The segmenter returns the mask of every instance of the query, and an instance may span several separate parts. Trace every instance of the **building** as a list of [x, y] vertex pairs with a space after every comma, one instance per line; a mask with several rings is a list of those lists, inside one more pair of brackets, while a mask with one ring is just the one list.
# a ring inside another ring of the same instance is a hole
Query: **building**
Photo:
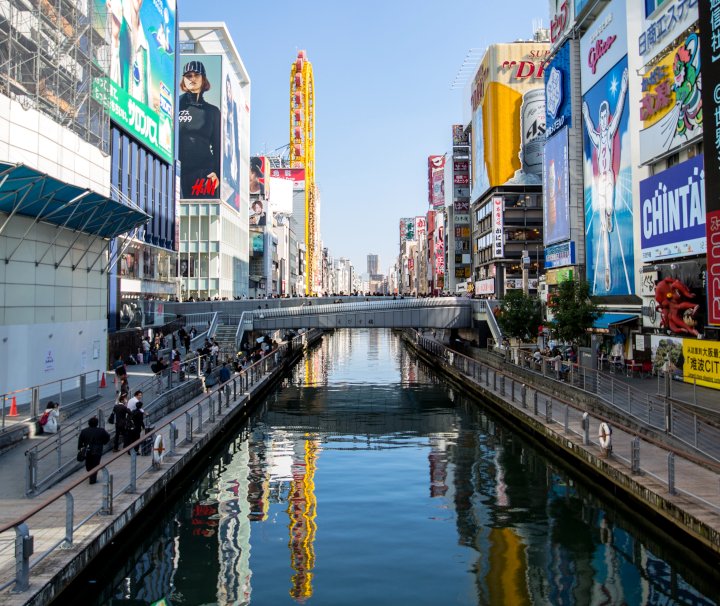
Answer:
[[[179, 38], [181, 81], [178, 127], [178, 148], [180, 171], [180, 279], [183, 299], [232, 298], [248, 295], [250, 270], [249, 265], [250, 155], [249, 151], [251, 82], [242, 60], [224, 23], [181, 23], [179, 30]], [[198, 92], [192, 91], [188, 74], [204, 80], [211, 86], [202, 85], [202, 104], [198, 106]], [[192, 122], [210, 124], [197, 132]]]
[[48, 384], [74, 376], [78, 386], [80, 374], [91, 383], [108, 367], [107, 342], [109, 300], [108, 275], [122, 259], [117, 248], [109, 247], [114, 238], [127, 233], [142, 233], [150, 217], [110, 185], [115, 166], [111, 152], [117, 136], [103, 91], [116, 90], [115, 105], [130, 104], [126, 89], [117, 91], [113, 79], [119, 66], [112, 53], [113, 37], [107, 27], [109, 17], [105, 2], [56, 2], [49, 11], [43, 4], [14, 0], [0, 4], [0, 219], [0, 247], [4, 261], [0, 266], [0, 383], [5, 393], [33, 385]]
[[462, 124], [452, 126], [452, 146], [448, 156], [445, 173], [445, 191], [447, 215], [445, 292], [453, 293], [466, 292], [471, 282], [472, 272], [470, 205], [470, 156], [469, 129], [465, 129]]
[[375, 254], [367, 254], [367, 273], [370, 275], [376, 275], [380, 273], [379, 268], [380, 264], [379, 259], [379, 255]]
[[[542, 215], [542, 167], [545, 127], [544, 63], [549, 53], [549, 44], [537, 35], [538, 41], [495, 44], [488, 47], [473, 79], [470, 93], [472, 164], [471, 210], [473, 217], [473, 267], [475, 293], [501, 299], [507, 290], [523, 288], [523, 268], [537, 276], [542, 269], [539, 263], [539, 251], [543, 244]], [[528, 284], [530, 292], [537, 291], [536, 279]]]

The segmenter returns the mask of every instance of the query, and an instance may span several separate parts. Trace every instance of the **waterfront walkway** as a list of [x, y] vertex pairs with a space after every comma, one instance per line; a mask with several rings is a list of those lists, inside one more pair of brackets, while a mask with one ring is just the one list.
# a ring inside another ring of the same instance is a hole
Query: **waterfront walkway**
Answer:
[[[32, 498], [24, 497], [25, 452], [33, 441], [48, 439], [44, 436], [34, 437], [0, 455], [0, 527], [26, 516], [34, 542], [34, 560], [45, 551], [70, 539], [72, 547], [53, 551], [49, 557], [35, 566], [30, 574], [30, 589], [12, 594], [10, 585], [0, 592], [0, 605], [33, 603], [44, 604], [57, 596], [55, 581], [61, 568], [69, 567], [68, 579], [85, 566], [93, 556], [132, 520], [133, 515], [167, 484], [201, 447], [219, 432], [224, 422], [234, 418], [269, 377], [269, 371], [264, 369], [245, 387], [236, 374], [233, 379], [232, 401], [227, 393], [218, 390], [197, 397], [155, 424], [164, 437], [165, 448], [173, 451], [158, 468], [152, 465], [152, 457], [133, 457], [124, 452], [105, 455], [103, 462], [112, 477], [111, 491], [115, 496], [108, 505], [103, 475], [98, 476], [98, 484], [89, 486], [85, 470], [74, 473], [51, 489]], [[613, 455], [606, 459], [597, 442], [597, 418], [588, 444], [584, 444], [581, 415], [569, 410], [565, 423], [558, 422], [558, 407], [548, 415], [547, 399], [534, 411], [527, 392], [522, 399], [519, 391], [503, 380], [502, 387], [495, 385], [495, 372], [479, 364], [474, 376], [465, 376], [476, 384], [495, 391], [497, 398], [528, 417], [530, 422], [549, 439], [568, 444], [590, 465], [596, 465], [617, 478], [618, 485], [633, 486], [661, 495], [693, 519], [720, 533], [720, 473], [691, 456], [683, 457], [681, 452], [676, 453], [676, 494], [668, 496], [668, 488], [663, 479], [667, 477], [668, 451], [652, 441], [644, 440], [641, 445], [642, 470], [635, 474], [628, 462], [637, 436], [616, 426]], [[0, 534], [0, 585], [7, 584], [15, 577], [15, 533], [9, 529]], [[694, 394], [699, 405], [718, 408], [716, 391], [677, 384], [673, 395], [677, 398]], [[617, 375], [617, 379], [653, 394], [657, 393], [657, 379]], [[66, 524], [68, 501], [61, 499], [46, 507], [51, 497], [72, 489], [73, 512], [70, 525]], [[153, 376], [148, 367], [138, 366], [130, 369], [130, 385]], [[171, 428], [165, 422], [175, 418], [176, 440], [170, 437]], [[132, 473], [132, 464], [137, 465], [136, 474]], [[434, 353], [444, 356], [444, 348]]]

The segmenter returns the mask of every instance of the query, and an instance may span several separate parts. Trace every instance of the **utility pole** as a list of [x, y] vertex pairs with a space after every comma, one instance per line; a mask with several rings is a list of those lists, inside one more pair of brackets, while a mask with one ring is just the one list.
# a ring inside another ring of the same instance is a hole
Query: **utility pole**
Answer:
[[522, 250], [522, 257], [521, 261], [522, 265], [522, 282], [523, 292], [525, 296], [529, 296], [529, 276], [530, 258], [528, 250]]

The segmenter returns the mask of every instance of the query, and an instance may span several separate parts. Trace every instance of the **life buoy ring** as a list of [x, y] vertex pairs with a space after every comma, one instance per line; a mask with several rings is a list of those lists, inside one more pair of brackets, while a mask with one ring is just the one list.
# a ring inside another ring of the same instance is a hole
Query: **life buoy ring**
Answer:
[[154, 465], [158, 465], [163, 462], [165, 450], [163, 437], [162, 434], [158, 433], [154, 441], [152, 457]]
[[612, 446], [612, 430], [606, 422], [602, 422], [599, 427], [598, 434], [599, 441], [600, 445], [603, 450], [610, 451]]

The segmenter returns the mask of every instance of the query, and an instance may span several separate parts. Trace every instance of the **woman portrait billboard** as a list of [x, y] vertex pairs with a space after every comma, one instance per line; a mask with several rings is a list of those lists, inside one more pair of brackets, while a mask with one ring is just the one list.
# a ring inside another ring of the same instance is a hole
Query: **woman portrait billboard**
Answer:
[[221, 56], [193, 55], [182, 57], [185, 59], [180, 86], [183, 93], [180, 98], [178, 118], [179, 126], [179, 155], [181, 163], [181, 199], [217, 199], [221, 197], [220, 186], [221, 164], [221, 136], [220, 87], [216, 85], [221, 82]]

